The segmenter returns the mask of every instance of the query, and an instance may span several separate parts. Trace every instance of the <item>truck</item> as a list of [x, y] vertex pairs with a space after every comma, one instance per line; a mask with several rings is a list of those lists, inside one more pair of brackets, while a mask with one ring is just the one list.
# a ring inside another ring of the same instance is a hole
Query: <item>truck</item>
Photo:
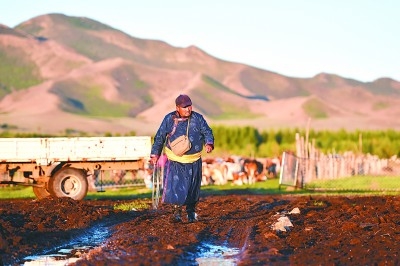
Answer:
[[89, 189], [88, 177], [99, 171], [108, 170], [134, 170], [143, 169], [149, 161], [151, 146], [151, 136], [130, 136], [128, 137], [56, 137], [34, 138], [0, 138], [0, 184], [10, 184], [32, 186], [36, 198], [41, 199], [49, 196], [58, 197], [69, 197], [75, 200], [81, 200], [85, 198]]

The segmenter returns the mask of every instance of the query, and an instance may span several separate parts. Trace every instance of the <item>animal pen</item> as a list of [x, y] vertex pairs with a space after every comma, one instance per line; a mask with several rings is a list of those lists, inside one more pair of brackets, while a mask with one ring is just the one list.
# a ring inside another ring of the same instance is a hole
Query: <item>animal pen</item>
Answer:
[[298, 133], [296, 135], [296, 152], [284, 152], [282, 158], [282, 166], [280, 176], [279, 186], [289, 186], [306, 189], [315, 190], [329, 190], [333, 191], [337, 190], [368, 191], [400, 191], [400, 160], [395, 156], [388, 158], [380, 158], [377, 156], [369, 154], [357, 154], [353, 152], [325, 154], [315, 148], [315, 139], [310, 143]]

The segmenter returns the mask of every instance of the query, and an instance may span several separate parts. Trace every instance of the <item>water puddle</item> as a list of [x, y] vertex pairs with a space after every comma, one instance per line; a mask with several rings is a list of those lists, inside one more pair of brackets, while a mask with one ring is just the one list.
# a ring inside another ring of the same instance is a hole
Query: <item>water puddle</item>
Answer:
[[187, 255], [185, 261], [189, 261], [193, 262], [186, 265], [188, 265], [213, 266], [230, 266], [237, 265], [238, 261], [237, 255], [239, 254], [240, 250], [237, 248], [232, 248], [225, 246], [216, 245], [209, 243], [202, 243], [196, 248], [197, 252], [193, 254]]
[[80, 259], [78, 258], [86, 253], [91, 249], [102, 244], [110, 235], [110, 231], [108, 228], [109, 225], [98, 225], [91, 228], [82, 235], [76, 238], [61, 246], [53, 248], [52, 250], [43, 251], [43, 254], [35, 255], [28, 256], [23, 259], [23, 264], [20, 265], [33, 266], [39, 265], [44, 266], [50, 266], [67, 265], [75, 262]]
[[60, 249], [57, 253], [45, 255], [37, 255], [29, 256], [24, 259], [24, 266], [60, 266], [64, 266], [75, 262], [79, 259], [81, 255], [89, 251], [93, 247], [89, 246], [83, 246], [79, 247], [75, 246], [70, 249], [66, 248]]
[[[236, 257], [240, 251], [238, 248], [231, 248], [224, 246], [209, 244], [202, 244], [197, 247], [197, 252], [186, 257], [182, 263], [177, 263], [180, 265], [188, 265], [211, 266], [236, 266], [238, 261]], [[79, 260], [82, 255], [86, 253], [91, 249], [95, 247], [95, 245], [91, 246], [76, 246], [76, 245], [71, 248], [61, 248], [56, 252], [52, 252], [45, 255], [36, 255], [25, 257], [23, 265], [26, 266], [65, 266], [74, 263]]]
[[[100, 246], [107, 240], [111, 233], [110, 229], [110, 224], [105, 223], [92, 227], [83, 234], [64, 244], [46, 251], [46, 250], [38, 254], [25, 257], [20, 265], [29, 266], [51, 266], [68, 265], [74, 263], [80, 259], [83, 255], [87, 253], [92, 249]], [[194, 252], [188, 252], [178, 264], [181, 265], [204, 265], [211, 266], [216, 265], [221, 266], [226, 266], [237, 265], [238, 261], [238, 255], [240, 251], [238, 248], [231, 248], [226, 245], [215, 245], [209, 242], [203, 242], [196, 247]]]

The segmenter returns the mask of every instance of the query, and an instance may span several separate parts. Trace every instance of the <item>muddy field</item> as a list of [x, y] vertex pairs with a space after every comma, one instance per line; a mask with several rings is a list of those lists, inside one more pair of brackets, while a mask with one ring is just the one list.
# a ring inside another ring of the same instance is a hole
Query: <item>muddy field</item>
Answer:
[[341, 197], [257, 195], [233, 194], [220, 196], [203, 194], [198, 206], [199, 222], [189, 223], [184, 219], [182, 223], [171, 222], [171, 208], [161, 204], [158, 210], [151, 209], [125, 212], [114, 210], [114, 206], [125, 202], [130, 203], [143, 200], [110, 201], [106, 200], [86, 200], [79, 202], [66, 198], [58, 199], [0, 201], [0, 248], [4, 265], [20, 265], [28, 262], [27, 257], [36, 254], [51, 253], [83, 235], [90, 235], [94, 227], [101, 225], [100, 230], [110, 231], [103, 241], [83, 250], [72, 250], [71, 253], [80, 258], [75, 262], [70, 261], [70, 265], [142, 265], [219, 265], [226, 261], [225, 265], [400, 265], [400, 197]]

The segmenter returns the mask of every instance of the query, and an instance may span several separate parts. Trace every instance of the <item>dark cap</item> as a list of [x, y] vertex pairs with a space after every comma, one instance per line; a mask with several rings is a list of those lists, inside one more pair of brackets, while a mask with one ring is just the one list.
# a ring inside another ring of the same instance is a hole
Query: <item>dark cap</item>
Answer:
[[177, 106], [184, 107], [191, 106], [192, 104], [192, 102], [189, 96], [184, 94], [182, 94], [178, 96], [175, 101], [176, 105]]

